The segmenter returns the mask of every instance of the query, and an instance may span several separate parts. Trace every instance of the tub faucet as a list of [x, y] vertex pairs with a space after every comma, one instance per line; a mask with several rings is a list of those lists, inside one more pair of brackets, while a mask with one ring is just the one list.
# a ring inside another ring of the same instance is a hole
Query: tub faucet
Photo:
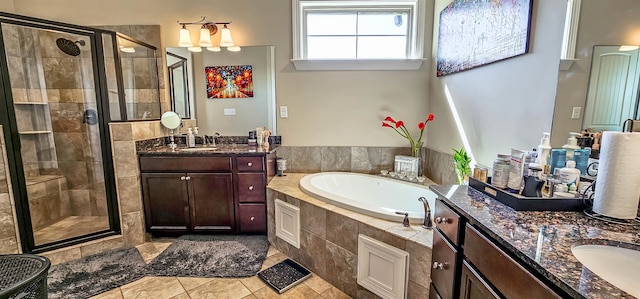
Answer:
[[418, 200], [422, 202], [424, 206], [425, 214], [424, 221], [422, 227], [426, 229], [431, 229], [433, 228], [433, 224], [431, 220], [431, 215], [429, 203], [425, 197], [419, 197]]

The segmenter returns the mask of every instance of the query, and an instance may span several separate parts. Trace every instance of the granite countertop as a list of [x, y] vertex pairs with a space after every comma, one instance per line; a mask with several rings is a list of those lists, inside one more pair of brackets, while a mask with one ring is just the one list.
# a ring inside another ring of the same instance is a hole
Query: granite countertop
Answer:
[[621, 242], [626, 243], [640, 244], [640, 227], [614, 224], [590, 218], [579, 212], [536, 212], [516, 211], [468, 186], [448, 185], [438, 185], [429, 187], [467, 219], [494, 239], [510, 252], [568, 294], [574, 298], [636, 298], [602, 279], [582, 265], [573, 255], [571, 251], [572, 245], [581, 243], [614, 244]]
[[137, 150], [140, 156], [154, 156], [177, 155], [209, 155], [209, 156], [234, 154], [235, 155], [264, 155], [269, 154], [276, 150], [281, 145], [273, 144], [268, 147], [251, 146], [246, 144], [221, 144], [213, 146], [204, 146], [199, 144], [194, 148], [189, 148], [185, 146], [179, 146], [173, 151], [167, 146], [154, 147], [141, 149]]

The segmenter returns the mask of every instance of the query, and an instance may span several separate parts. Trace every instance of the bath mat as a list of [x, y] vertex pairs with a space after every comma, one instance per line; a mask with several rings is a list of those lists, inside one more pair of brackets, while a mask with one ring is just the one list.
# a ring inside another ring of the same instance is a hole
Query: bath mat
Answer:
[[158, 276], [203, 277], [247, 277], [254, 276], [259, 271], [266, 256], [269, 244], [266, 236], [258, 235], [186, 235], [179, 238], [149, 264], [149, 275]]
[[146, 273], [146, 265], [142, 257], [137, 249], [133, 247], [125, 247], [101, 253], [51, 267], [47, 275], [48, 295], [50, 299], [63, 298], [87, 298], [112, 289], [116, 288], [144, 277]]
[[287, 259], [274, 265], [259, 272], [257, 276], [280, 294], [283, 293], [311, 276], [311, 272], [291, 259]]

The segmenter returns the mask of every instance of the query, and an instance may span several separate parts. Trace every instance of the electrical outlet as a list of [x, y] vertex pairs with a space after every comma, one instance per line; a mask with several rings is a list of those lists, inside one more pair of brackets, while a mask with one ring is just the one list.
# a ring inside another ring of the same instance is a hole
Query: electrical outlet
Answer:
[[571, 118], [574, 119], [579, 119], [581, 114], [581, 107], [573, 107], [572, 112]]
[[223, 112], [225, 116], [231, 116], [236, 115], [236, 109], [234, 108], [224, 108], [224, 112]]
[[288, 118], [288, 107], [286, 106], [280, 106], [280, 118]]

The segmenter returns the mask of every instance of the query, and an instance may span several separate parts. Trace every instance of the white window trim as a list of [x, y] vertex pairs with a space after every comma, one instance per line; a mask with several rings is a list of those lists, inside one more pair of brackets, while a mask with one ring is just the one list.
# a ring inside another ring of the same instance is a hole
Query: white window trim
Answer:
[[[350, 1], [338, 0], [292, 0], [292, 31], [293, 57], [291, 61], [297, 70], [416, 70], [420, 68], [424, 60], [423, 55], [426, 7], [426, 0], [354, 0]], [[307, 59], [303, 57], [305, 52], [303, 40], [305, 36], [304, 15], [306, 10], [315, 9], [343, 7], [365, 7], [375, 4], [391, 7], [410, 8], [410, 16], [413, 20], [409, 33], [411, 40], [409, 47], [409, 59]]]

